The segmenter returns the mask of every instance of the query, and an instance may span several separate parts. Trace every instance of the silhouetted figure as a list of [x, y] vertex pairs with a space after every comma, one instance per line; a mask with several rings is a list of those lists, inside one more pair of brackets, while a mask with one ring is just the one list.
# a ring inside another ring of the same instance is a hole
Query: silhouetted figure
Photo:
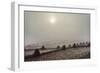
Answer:
[[40, 56], [40, 54], [39, 49], [35, 49], [35, 51], [33, 55], [33, 56], [37, 57], [35, 56]]
[[42, 45], [41, 49], [44, 50], [46, 49], [44, 45]]
[[62, 48], [64, 51], [66, 49], [66, 45], [63, 45]]
[[76, 48], [76, 44], [74, 42], [73, 47], [74, 48]]
[[58, 45], [57, 48], [58, 49], [61, 47]]

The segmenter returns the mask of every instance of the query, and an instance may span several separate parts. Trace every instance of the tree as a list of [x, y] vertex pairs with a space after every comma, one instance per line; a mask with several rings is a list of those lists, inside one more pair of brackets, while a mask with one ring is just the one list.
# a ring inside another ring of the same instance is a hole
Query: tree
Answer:
[[64, 51], [66, 49], [66, 45], [63, 45], [62, 48]]
[[71, 48], [71, 44], [70, 45], [69, 43], [68, 48]]
[[59, 49], [60, 47], [58, 44], [57, 48]]
[[85, 43], [83, 41], [82, 46], [83, 47], [85, 47]]
[[42, 50], [46, 49], [44, 45], [43, 44], [41, 48]]
[[76, 48], [76, 44], [74, 42], [73, 47], [74, 48]]
[[34, 57], [39, 56], [40, 56], [40, 52], [39, 49], [35, 49], [35, 53], [34, 51], [33, 56], [36, 56]]
[[76, 45], [77, 49], [79, 46], [78, 42]]
[[90, 41], [87, 46], [88, 47], [90, 47]]
[[82, 47], [82, 43], [80, 43], [79, 47]]

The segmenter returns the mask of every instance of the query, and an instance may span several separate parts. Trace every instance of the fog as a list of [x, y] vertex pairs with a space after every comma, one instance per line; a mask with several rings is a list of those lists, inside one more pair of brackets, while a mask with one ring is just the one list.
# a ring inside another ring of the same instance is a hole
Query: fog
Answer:
[[40, 12], [24, 11], [24, 36], [25, 34], [24, 41], [25, 45], [39, 43], [50, 41], [51, 42], [62, 41], [66, 41], [68, 42], [73, 41], [77, 41], [75, 42], [79, 41], [81, 42], [82, 41], [90, 41], [90, 14], [86, 14], [72, 13], [63, 13], [47, 12]]

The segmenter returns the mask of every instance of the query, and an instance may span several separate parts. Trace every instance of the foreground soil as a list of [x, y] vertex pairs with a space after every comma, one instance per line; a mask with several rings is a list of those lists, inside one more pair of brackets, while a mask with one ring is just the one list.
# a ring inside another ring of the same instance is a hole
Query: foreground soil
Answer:
[[52, 60], [60, 60], [73, 59], [85, 59], [90, 58], [90, 47], [85, 47], [83, 48], [72, 48], [68, 49], [60, 50], [49, 52], [42, 54], [39, 56], [33, 57], [35, 56], [29, 56], [23, 60], [26, 62], [31, 61], [39, 61]]

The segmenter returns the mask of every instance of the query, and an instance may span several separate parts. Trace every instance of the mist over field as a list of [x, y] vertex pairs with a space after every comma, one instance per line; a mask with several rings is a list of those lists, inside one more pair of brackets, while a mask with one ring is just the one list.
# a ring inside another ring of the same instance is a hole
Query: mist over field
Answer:
[[24, 11], [24, 61], [26, 62], [31, 61], [35, 61], [52, 60], [57, 60], [74, 59], [89, 59], [90, 57], [90, 14], [76, 13], [68, 13], [50, 12], [28, 11]]
[[[41, 12], [29, 11], [25, 11], [24, 14], [24, 31], [25, 37], [24, 41], [25, 47], [29, 45], [33, 45], [33, 49], [42, 46], [40, 45], [44, 45], [48, 47], [56, 47], [57, 45], [70, 44], [76, 42], [76, 43], [90, 41], [90, 14], [70, 13], [63, 13], [47, 12]], [[31, 46], [30, 48], [32, 48]]]

